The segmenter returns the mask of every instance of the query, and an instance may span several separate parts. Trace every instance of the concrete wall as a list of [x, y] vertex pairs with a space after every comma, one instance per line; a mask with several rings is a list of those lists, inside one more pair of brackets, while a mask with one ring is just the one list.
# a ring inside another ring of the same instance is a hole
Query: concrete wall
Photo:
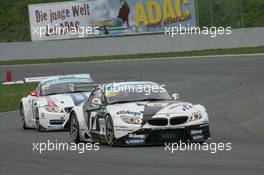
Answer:
[[27, 42], [15, 43], [0, 43], [0, 60], [38, 59], [45, 58], [75, 57], [106, 55], [131, 54], [144, 53], [169, 52], [176, 51], [184, 51], [199, 50], [223, 48], [249, 47], [258, 46], [264, 46], [264, 28], [251, 28], [249, 29], [236, 29], [232, 30], [232, 35], [224, 35], [214, 38], [204, 35], [183, 35], [172, 38], [163, 34], [157, 35], [133, 36], [117, 37], [86, 39], [72, 40], [50, 41]]

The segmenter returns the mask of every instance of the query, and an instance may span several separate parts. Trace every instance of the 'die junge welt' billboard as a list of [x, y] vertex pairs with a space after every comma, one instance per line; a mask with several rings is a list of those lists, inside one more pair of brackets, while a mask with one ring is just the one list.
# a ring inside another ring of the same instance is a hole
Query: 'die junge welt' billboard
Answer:
[[[135, 34], [164, 31], [165, 26], [168, 27], [173, 27], [181, 25], [188, 27], [196, 27], [196, 15], [195, 0], [90, 0], [88, 1], [72, 1], [53, 3], [46, 3], [29, 5], [29, 10], [31, 33], [32, 40], [43, 40], [66, 39], [95, 36]], [[56, 30], [60, 27], [65, 27], [69, 29], [74, 29], [87, 28], [82, 30], [84, 34], [71, 33], [60, 30]], [[37, 32], [37, 28], [47, 29], [46, 30], [45, 34], [41, 36]], [[48, 33], [47, 31], [53, 31], [54, 33]]]

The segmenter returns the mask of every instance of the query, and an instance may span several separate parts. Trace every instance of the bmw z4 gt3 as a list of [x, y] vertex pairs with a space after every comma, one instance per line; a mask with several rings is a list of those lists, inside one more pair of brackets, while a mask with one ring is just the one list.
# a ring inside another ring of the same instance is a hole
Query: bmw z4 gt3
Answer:
[[83, 75], [67, 76], [56, 77], [50, 78], [48, 77], [40, 82], [36, 88], [37, 89], [26, 97], [22, 98], [20, 106], [20, 115], [22, 120], [23, 128], [25, 129], [30, 128], [34, 128], [40, 131], [55, 130], [63, 130], [68, 128], [68, 120], [71, 109], [75, 106], [87, 100], [92, 90], [88, 88], [78, 88], [79, 85], [88, 84], [93, 82], [89, 74], [81, 74]]
[[95, 142], [106, 143], [113, 146], [118, 145], [126, 146], [127, 145], [138, 145], [159, 144], [177, 141], [181, 140], [193, 142], [201, 142], [205, 141], [210, 137], [208, 116], [205, 107], [199, 104], [195, 105], [188, 102], [178, 101], [178, 94], [173, 94], [173, 100], [163, 86], [152, 82], [140, 81], [136, 82], [121, 82], [104, 85], [92, 92], [88, 100], [80, 105], [73, 108], [70, 115], [70, 134], [72, 139], [75, 143], [82, 142]]

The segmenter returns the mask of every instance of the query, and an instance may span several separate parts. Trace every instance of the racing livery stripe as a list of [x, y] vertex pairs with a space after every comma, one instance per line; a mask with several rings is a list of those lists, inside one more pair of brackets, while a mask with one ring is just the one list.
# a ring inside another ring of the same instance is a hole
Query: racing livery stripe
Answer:
[[154, 116], [160, 111], [165, 108], [170, 106], [171, 105], [176, 103], [171, 101], [169, 102], [150, 102], [146, 104], [144, 109], [143, 116], [143, 121], [145, 121], [149, 120]]

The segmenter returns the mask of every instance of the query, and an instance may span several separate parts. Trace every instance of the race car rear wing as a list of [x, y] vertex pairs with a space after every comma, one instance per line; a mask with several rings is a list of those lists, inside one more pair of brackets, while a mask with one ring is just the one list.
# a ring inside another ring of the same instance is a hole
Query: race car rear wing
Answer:
[[51, 76], [35, 77], [25, 78], [24, 81], [26, 83], [30, 83], [39, 82], [50, 79], [65, 78], [91, 78], [90, 75], [91, 74], [74, 74], [70, 75], [61, 75]]

